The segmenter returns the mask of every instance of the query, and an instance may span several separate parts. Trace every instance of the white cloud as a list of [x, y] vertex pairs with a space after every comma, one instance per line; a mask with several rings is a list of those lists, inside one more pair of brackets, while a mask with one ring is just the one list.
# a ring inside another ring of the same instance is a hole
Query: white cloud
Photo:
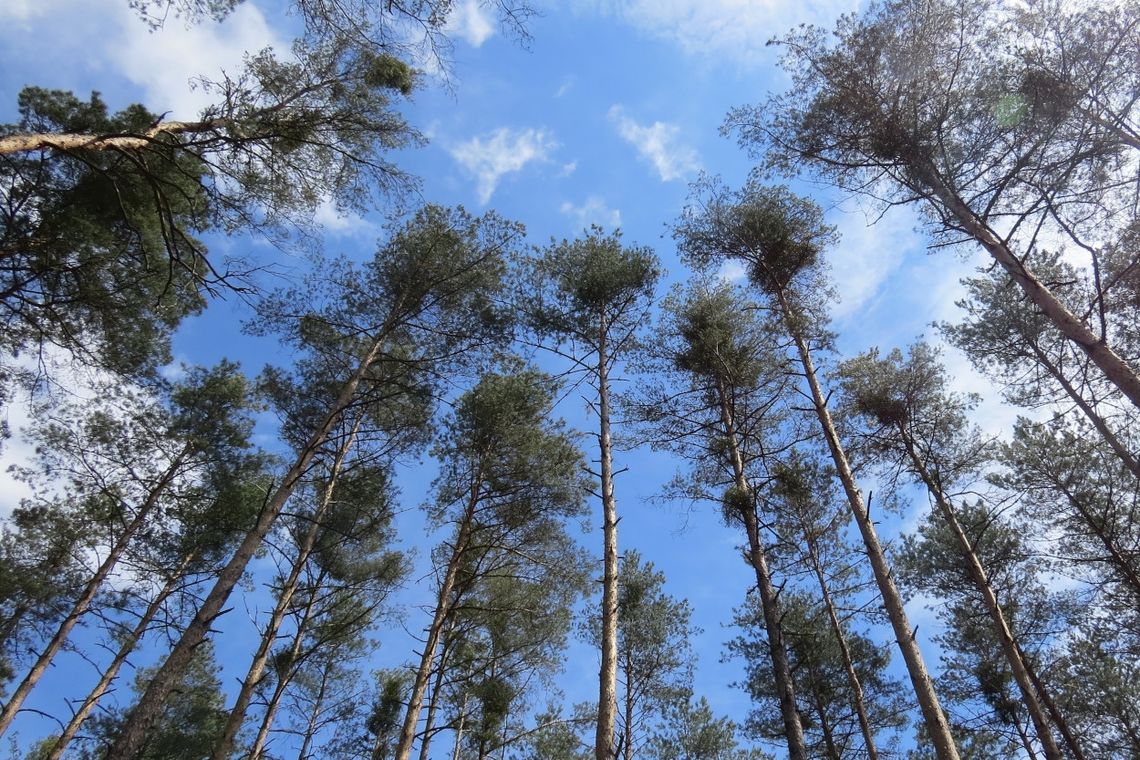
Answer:
[[171, 111], [170, 118], [193, 119], [216, 98], [199, 88], [193, 89], [190, 83], [197, 76], [216, 79], [223, 70], [233, 76], [240, 71], [244, 54], [272, 47], [285, 52], [289, 48], [271, 27], [263, 14], [252, 3], [242, 3], [221, 23], [206, 21], [191, 25], [172, 23], [152, 32], [124, 3], [119, 3], [119, 33], [108, 45], [107, 52], [112, 62], [126, 78], [143, 88], [145, 95], [144, 101], [152, 112]]
[[326, 234], [341, 237], [375, 236], [379, 231], [377, 225], [357, 214], [346, 214], [339, 211], [330, 199], [325, 199], [316, 207], [312, 221]]
[[561, 171], [561, 176], [569, 176], [573, 174], [576, 170], [578, 165], [576, 161], [572, 161], [567, 163], [563, 164]]
[[640, 155], [651, 162], [663, 181], [682, 179], [686, 174], [700, 170], [699, 160], [695, 150], [677, 141], [681, 129], [676, 125], [658, 121], [648, 126], [643, 126], [627, 115], [621, 105], [614, 105], [609, 112], [610, 119], [615, 123], [622, 138], [636, 147]]
[[492, 21], [486, 12], [476, 0], [465, 0], [453, 7], [446, 29], [453, 36], [464, 39], [471, 46], [477, 48], [493, 35], [495, 31]]
[[771, 57], [765, 50], [768, 40], [801, 23], [814, 23], [830, 27], [838, 15], [858, 9], [858, 0], [814, 0], [808, 3], [801, 0], [582, 0], [580, 5], [588, 9], [612, 13], [636, 28], [674, 43], [687, 53], [711, 57], [721, 60], [727, 57], [737, 62], [755, 63]]
[[878, 219], [869, 218], [865, 209], [846, 212], [834, 219], [841, 235], [840, 243], [829, 251], [828, 257], [833, 279], [840, 289], [841, 299], [833, 308], [834, 317], [841, 320], [851, 317], [863, 309], [882, 292], [884, 284], [893, 273], [898, 270], [906, 255], [923, 255], [926, 241], [916, 228], [920, 222], [911, 207], [893, 207]]
[[574, 85], [575, 81], [573, 77], [569, 77], [564, 80], [555, 93], [554, 98], [561, 98], [571, 90]]
[[580, 206], [576, 206], [569, 202], [563, 202], [560, 208], [561, 212], [576, 219], [578, 227], [583, 229], [595, 224], [611, 230], [618, 228], [621, 224], [620, 210], [609, 208], [601, 197], [592, 195]]
[[734, 259], [728, 259], [723, 262], [717, 272], [716, 277], [725, 282], [737, 284], [743, 282], [747, 275], [747, 270], [743, 263]]
[[476, 137], [450, 148], [449, 152], [455, 160], [477, 179], [477, 194], [481, 205], [489, 202], [500, 180], [504, 175], [517, 172], [532, 161], [548, 161], [550, 154], [558, 145], [546, 130], [530, 128], [516, 131], [503, 127], [481, 137]]

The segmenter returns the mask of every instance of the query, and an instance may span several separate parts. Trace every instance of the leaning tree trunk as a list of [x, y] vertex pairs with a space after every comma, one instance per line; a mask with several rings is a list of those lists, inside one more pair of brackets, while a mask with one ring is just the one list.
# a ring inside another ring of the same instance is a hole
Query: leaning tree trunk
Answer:
[[385, 329], [374, 341], [360, 364], [345, 384], [321, 424], [303, 447], [276, 490], [268, 498], [257, 520], [218, 575], [216, 582], [199, 608], [193, 619], [150, 681], [139, 701], [128, 717], [118, 737], [104, 757], [110, 760], [133, 760], [140, 750], [152, 725], [159, 715], [163, 705], [190, 662], [195, 652], [210, 632], [214, 621], [222, 612], [227, 599], [313, 460], [317, 452], [354, 399], [358, 388], [368, 370], [379, 354], [385, 339]]
[[878, 760], [878, 754], [866, 707], [865, 695], [855, 667], [848, 643], [818, 555], [817, 546], [808, 526], [803, 524], [805, 540], [808, 551], [808, 558], [819, 585], [832, 632], [838, 644], [846, 675], [852, 691], [854, 706], [863, 738], [868, 760]]
[[265, 711], [249, 755], [250, 760], [259, 760], [263, 754], [282, 699], [297, 670], [309, 623], [321, 592], [325, 574], [322, 570], [312, 584], [308, 598], [298, 620], [288, 652], [288, 665], [279, 675], [273, 693], [267, 703]]
[[755, 572], [768, 639], [768, 648], [785, 731], [790, 760], [807, 760], [806, 742], [796, 701], [794, 682], [783, 637], [782, 618], [779, 607], [778, 596], [769, 569], [754, 504], [751, 499], [751, 489], [746, 478], [736, 430], [724, 383], [718, 379], [717, 386], [721, 416], [733, 469], [735, 488], [742, 497], [748, 497], [749, 504], [740, 503], [740, 514], [745, 526], [749, 547], [747, 558]]
[[261, 680], [273, 645], [299, 584], [301, 574], [313, 551], [322, 526], [322, 521], [329, 508], [345, 459], [355, 440], [363, 417], [358, 417], [349, 434], [336, 449], [328, 479], [317, 507], [311, 516], [311, 523], [298, 548], [298, 553], [277, 597], [275, 607], [267, 624], [229, 715], [223, 731], [211, 755], [211, 760], [226, 760], [232, 753], [236, 737], [243, 723], [256, 687]]
[[934, 750], [939, 760], [959, 760], [959, 754], [920, 650], [906, 614], [903, 600], [891, 574], [891, 569], [835, 428], [811, 358], [810, 351], [800, 331], [795, 328], [796, 318], [784, 294], [781, 290], [776, 294], [784, 321], [795, 344], [811, 394], [813, 405], [850, 507], [863, 541], [882, 600], [907, 669]]
[[324, 701], [327, 695], [330, 669], [327, 664], [322, 670], [320, 686], [304, 732], [303, 742], [297, 756], [297, 760], [308, 760], [313, 740], [319, 728], [319, 722], [324, 706]]
[[448, 659], [453, 643], [452, 638], [456, 624], [456, 618], [452, 615], [447, 632], [442, 636], [442, 644], [435, 682], [432, 688], [428, 705], [423, 734], [420, 744], [419, 760], [429, 760], [429, 751], [433, 734], [435, 717], [441, 697]]
[[599, 699], [595, 746], [595, 760], [617, 760], [614, 740], [617, 704], [616, 694], [617, 672], [618, 584], [618, 566], [617, 513], [613, 481], [608, 364], [606, 335], [608, 327], [604, 312], [600, 316], [598, 352], [599, 435], [601, 495], [603, 510], [604, 549], [603, 554], [603, 589], [601, 631], [601, 664], [599, 674]]
[[460, 522], [458, 535], [439, 590], [435, 612], [428, 630], [419, 666], [415, 678], [400, 736], [393, 756], [394, 760], [409, 760], [423, 701], [444, 626], [451, 613], [454, 604], [453, 595], [461, 563], [469, 545], [474, 529], [474, 518], [480, 499], [483, 482], [482, 473], [476, 472], [464, 514]]
[[1049, 288], [1038, 279], [1013, 252], [1009, 247], [947, 184], [934, 167], [916, 163], [912, 168], [916, 176], [938, 200], [947, 215], [957, 221], [962, 229], [980, 243], [992, 257], [1020, 287], [1027, 296], [1068, 340], [1072, 342], [1099, 367], [1107, 379], [1123, 393], [1135, 406], [1140, 407], [1140, 375], [1108, 345], [1104, 336], [1098, 336], [1064, 305]]
[[1077, 407], [1081, 411], [1128, 470], [1140, 479], [1140, 463], [1120, 439], [1109, 427], [1107, 422], [1077, 390], [1060, 369], [1037, 344], [1031, 342], [1031, 347], [1035, 358], [1058, 383]]
[[0, 713], [0, 736], [5, 732], [19, 711], [24, 701], [46, 671], [52, 660], [63, 646], [77, 623], [87, 611], [136, 533], [151, 516], [158, 505], [159, 500], [177, 476], [192, 451], [192, 444], [187, 444], [165, 470], [151, 489], [131, 520], [118, 537], [68, 613]]
[[[941, 487], [918, 454], [915, 442], [905, 424], [899, 424], [899, 432], [912, 466], [930, 493], [943, 519], [953, 535], [961, 553], [967, 573], [979, 594], [998, 634], [1003, 654], [1010, 668], [1047, 760], [1062, 760], [1063, 756], [1054, 738], [1043, 708], [1028, 672], [1028, 663], [1023, 659], [1018, 645], [986, 573], [971, 542], [960, 525], [956, 513]], [[1077, 758], [1084, 760], [1079, 748], [1074, 742], [1069, 748]]]
[[134, 651], [139, 642], [167, 599], [176, 589], [189, 565], [196, 557], [192, 551], [184, 557], [179, 566], [169, 578], [144, 612], [130, 633], [126, 636], [112, 661], [103, 672], [98, 682], [72, 717], [43, 760], [59, 760], [68, 746], [116, 678], [122, 666]]

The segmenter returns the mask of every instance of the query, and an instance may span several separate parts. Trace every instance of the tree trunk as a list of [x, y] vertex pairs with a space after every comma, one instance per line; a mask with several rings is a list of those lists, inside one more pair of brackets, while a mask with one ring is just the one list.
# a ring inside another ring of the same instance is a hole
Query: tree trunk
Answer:
[[[1023, 702], [1029, 714], [1047, 760], [1062, 760], [1063, 756], [1053, 736], [1047, 719], [1029, 675], [1027, 666], [986, 573], [969, 539], [960, 525], [953, 507], [939, 484], [918, 455], [915, 442], [905, 424], [899, 424], [899, 431], [912, 465], [934, 500], [942, 517], [954, 536], [965, 564], [966, 571], [978, 592], [998, 634], [1003, 653], [1021, 693]], [[1077, 747], [1070, 747], [1076, 757], [1083, 757]]]
[[1032, 350], [1037, 360], [1058, 382], [1070, 398], [1090, 422], [1124, 465], [1136, 476], [1140, 479], [1140, 461], [1128, 451], [1125, 445], [1108, 426], [1107, 422], [1093, 409], [1091, 405], [1072, 385], [1062, 372], [1036, 343], [1031, 343]]
[[595, 747], [595, 760], [616, 760], [616, 749], [614, 741], [616, 711], [618, 600], [618, 567], [617, 514], [613, 483], [612, 454], [607, 346], [606, 340], [608, 327], [604, 312], [600, 317], [598, 350], [599, 438], [604, 543], [603, 560], [604, 564], [601, 632], [601, 663], [599, 675], [599, 700]]
[[454, 750], [452, 760], [459, 760], [460, 756], [462, 738], [465, 725], [466, 711], [467, 702], [468, 698], [465, 692], [463, 698], [461, 705], [458, 724], [456, 729], [455, 736]]
[[794, 342], [810, 389], [814, 407], [849, 505], [861, 535], [881, 597], [904, 661], [938, 760], [959, 760], [959, 754], [919, 648], [914, 638], [917, 629], [911, 629], [902, 598], [892, 577], [890, 567], [836, 431], [805, 340], [795, 326], [795, 316], [783, 292], [776, 293], [785, 323]]
[[268, 701], [258, 732], [249, 754], [250, 760], [259, 760], [263, 753], [282, 698], [296, 672], [308, 624], [321, 591], [325, 574], [322, 570], [312, 585], [309, 596], [298, 620], [289, 651], [288, 668], [280, 672], [271, 697]]
[[214, 621], [223, 611], [223, 606], [289, 498], [333, 428], [355, 397], [358, 386], [383, 346], [385, 330], [374, 342], [356, 370], [342, 388], [322, 423], [301, 450], [279, 486], [267, 500], [257, 520], [220, 572], [216, 581], [191, 622], [152, 679], [136, 706], [131, 712], [120, 734], [105, 756], [109, 760], [133, 760], [141, 748], [147, 733], [160, 713], [163, 704], [191, 660], [196, 649], [207, 637]]
[[80, 150], [141, 150], [151, 146], [161, 135], [204, 133], [218, 129], [223, 124], [219, 119], [196, 122], [161, 122], [143, 133], [134, 135], [111, 134], [103, 135], [60, 133], [19, 134], [0, 137], [0, 156], [39, 150], [53, 150], [65, 152]]
[[451, 650], [451, 637], [455, 629], [456, 619], [452, 615], [447, 633], [442, 637], [443, 641], [435, 680], [428, 704], [424, 730], [420, 745], [419, 760], [429, 760], [429, 751], [434, 723], [435, 714], [438, 708], [448, 657]]
[[629, 652], [627, 650], [623, 669], [625, 678], [624, 701], [624, 729], [621, 743], [622, 753], [624, 760], [633, 760], [633, 738], [634, 702], [633, 668]]
[[1026, 295], [1058, 329], [1099, 367], [1107, 379], [1123, 393], [1136, 407], [1140, 408], [1140, 375], [1109, 346], [1103, 337], [1098, 337], [1051, 292], [1017, 257], [1006, 244], [946, 183], [932, 166], [916, 164], [911, 167], [920, 181], [925, 184], [941, 204], [946, 213], [957, 221], [961, 228], [979, 242], [1021, 288]]
[[329, 676], [329, 668], [327, 665], [322, 671], [320, 687], [313, 707], [307, 722], [302, 745], [299, 751], [297, 760], [308, 760], [310, 747], [318, 729], [318, 724], [327, 692]]
[[195, 557], [195, 553], [189, 553], [183, 559], [180, 565], [168, 579], [158, 594], [151, 602], [131, 632], [122, 643], [114, 658], [101, 675], [100, 679], [70, 720], [47, 754], [44, 760], [60, 760], [67, 747], [74, 738], [83, 724], [108, 690], [122, 666], [134, 651], [138, 643], [166, 600], [174, 591], [183, 578], [183, 574]]
[[131, 520], [112, 545], [107, 555], [87, 584], [31, 668], [0, 712], [0, 737], [7, 730], [28, 695], [46, 671], [52, 660], [64, 644], [75, 626], [88, 609], [125, 550], [131, 539], [149, 518], [156, 507], [161, 496], [175, 479], [192, 450], [192, 444], [187, 444], [162, 474], [157, 482], [151, 489]]
[[[747, 557], [755, 572], [768, 639], [768, 650], [773, 666], [773, 673], [784, 725], [790, 760], [807, 760], [806, 742], [796, 702], [794, 681], [791, 671], [783, 638], [782, 617], [779, 609], [778, 594], [772, 581], [761, 537], [755, 506], [750, 504], [746, 509], [742, 504], [741, 517], [744, 522], [749, 545]], [[743, 495], [751, 495], [751, 489], [747, 480], [732, 412], [729, 405], [727, 390], [722, 380], [718, 379], [717, 386], [721, 418], [724, 428], [734, 475], [735, 488]]]
[[820, 588], [832, 632], [838, 644], [849, 684], [852, 690], [854, 705], [863, 738], [868, 760], [879, 760], [872, 730], [866, 708], [865, 696], [851, 654], [841, 622], [838, 616], [818, 554], [815, 540], [808, 525], [803, 525], [804, 534], [810, 563]]
[[482, 486], [482, 473], [476, 473], [469, 498], [452, 553], [438, 594], [435, 612], [429, 628], [419, 667], [417, 671], [397, 746], [393, 756], [395, 760], [409, 760], [424, 697], [444, 625], [450, 615], [454, 602], [452, 597], [461, 561], [468, 547], [474, 528], [473, 524]]
[[[828, 760], [841, 760], [840, 754], [836, 745], [834, 738], [833, 730], [827, 717], [825, 706], [817, 693], [815, 701], [817, 713], [820, 723], [820, 729], [823, 737]], [[818, 681], [818, 674], [813, 674], [813, 679]]]
[[298, 586], [300, 576], [312, 552], [321, 529], [321, 523], [331, 502], [339, 476], [348, 453], [355, 441], [362, 419], [358, 417], [349, 434], [336, 450], [329, 477], [316, 510], [311, 517], [311, 523], [298, 548], [298, 553], [278, 595], [275, 606], [228, 717], [226, 725], [211, 755], [211, 760], [227, 760], [232, 753], [235, 739], [243, 723], [256, 686], [261, 680], [273, 645]]

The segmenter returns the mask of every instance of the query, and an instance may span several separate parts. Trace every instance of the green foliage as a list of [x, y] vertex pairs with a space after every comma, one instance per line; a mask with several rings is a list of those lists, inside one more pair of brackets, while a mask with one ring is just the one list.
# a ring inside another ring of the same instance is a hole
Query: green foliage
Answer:
[[[117, 151], [80, 149], [0, 156], [0, 177], [8, 199], [0, 212], [0, 319], [3, 329], [0, 350], [13, 355], [53, 343], [115, 372], [147, 374], [169, 361], [169, 336], [183, 318], [203, 309], [206, 292], [218, 279], [207, 263], [204, 249], [192, 235], [208, 226], [208, 204], [199, 184], [203, 167], [168, 141], [156, 140], [145, 157]], [[21, 133], [131, 134], [143, 131], [158, 118], [136, 104], [112, 116], [97, 92], [85, 103], [68, 92], [29, 87], [19, 94], [20, 122], [0, 127], [0, 136]]]
[[837, 239], [834, 229], [824, 223], [822, 209], [811, 200], [796, 195], [784, 186], [766, 187], [752, 180], [739, 191], [727, 190], [718, 179], [707, 178], [693, 187], [694, 201], [687, 207], [673, 231], [685, 260], [701, 269], [735, 260], [746, 266], [749, 280], [769, 296], [785, 292], [797, 281], [808, 282], [812, 272], [818, 269], [820, 253]]
[[[205, 644], [196, 650], [194, 658], [181, 679], [174, 697], [166, 702], [157, 721], [148, 733], [146, 741], [138, 757], [142, 760], [184, 760], [191, 757], [207, 757], [224, 726], [226, 715], [225, 702], [212, 645]], [[92, 718], [89, 724], [93, 740], [81, 756], [86, 760], [102, 758], [111, 742], [124, 723], [128, 710], [117, 710]], [[153, 667], [138, 671], [133, 687], [136, 695], [143, 692], [153, 672]]]
[[[833, 758], [831, 746], [841, 759], [866, 756], [838, 643], [828, 624], [824, 613], [807, 594], [787, 589], [780, 596], [784, 640], [795, 683], [797, 703], [809, 753]], [[743, 729], [750, 738], [778, 745], [783, 742], [783, 727], [762, 611], [758, 597], [751, 595], [743, 609], [738, 610], [735, 622], [743, 632], [727, 644], [728, 652], [744, 659], [746, 678], [737, 684], [750, 694], [754, 706]], [[889, 653], [863, 634], [847, 630], [846, 639], [863, 690], [869, 721], [881, 744], [880, 751], [890, 746], [891, 735], [905, 725], [906, 719], [901, 684], [888, 674]]]
[[678, 703], [669, 710], [666, 725], [651, 738], [647, 755], [654, 760], [766, 760], [770, 756], [757, 749], [741, 749], [736, 739], [736, 725], [729, 719], [715, 716], [707, 700], [702, 696], [696, 704], [688, 700]]

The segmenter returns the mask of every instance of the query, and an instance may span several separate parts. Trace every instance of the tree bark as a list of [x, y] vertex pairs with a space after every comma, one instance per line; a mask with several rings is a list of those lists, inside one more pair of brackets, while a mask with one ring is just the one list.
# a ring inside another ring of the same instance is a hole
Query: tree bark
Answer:
[[[802, 724], [796, 702], [795, 686], [783, 638], [782, 617], [779, 609], [778, 594], [771, 579], [754, 504], [742, 509], [741, 516], [745, 526], [749, 546], [747, 557], [755, 572], [768, 639], [768, 645], [789, 754], [789, 760], [806, 760], [808, 755]], [[733, 469], [735, 488], [742, 494], [751, 495], [751, 489], [747, 480], [732, 413], [723, 381], [718, 379], [717, 386], [721, 416]]]
[[147, 733], [160, 713], [162, 706], [193, 656], [195, 650], [207, 637], [214, 621], [223, 611], [223, 606], [278, 516], [308, 468], [319, 449], [354, 398], [364, 376], [379, 354], [385, 339], [386, 330], [382, 330], [349, 380], [345, 383], [322, 423], [303, 447], [279, 486], [267, 500], [256, 522], [219, 573], [216, 581], [191, 622], [152, 679], [136, 706], [131, 712], [120, 734], [104, 757], [110, 760], [133, 760], [143, 745]]
[[303, 742], [298, 754], [298, 760], [308, 760], [310, 747], [318, 729], [318, 724], [327, 692], [329, 676], [329, 668], [325, 667], [322, 672], [320, 687], [304, 733]]
[[53, 133], [19, 134], [0, 137], [0, 156], [39, 150], [55, 150], [65, 152], [79, 150], [140, 150], [152, 146], [161, 135], [197, 134], [218, 130], [223, 124], [218, 119], [194, 122], [184, 122], [176, 121], [162, 122], [139, 134], [105, 134], [99, 135], [68, 133]]
[[454, 602], [452, 596], [461, 562], [470, 542], [474, 527], [474, 517], [480, 498], [482, 486], [482, 474], [477, 472], [474, 479], [466, 508], [460, 523], [458, 535], [438, 594], [436, 607], [418, 667], [398, 743], [393, 756], [394, 760], [409, 760], [424, 697], [444, 625], [450, 615]]
[[358, 418], [353, 425], [351, 431], [335, 452], [329, 478], [318, 505], [311, 518], [311, 523], [303, 538], [289, 573], [283, 584], [275, 605], [229, 715], [223, 731], [211, 755], [211, 760], [227, 760], [232, 753], [235, 739], [243, 723], [256, 686], [261, 680], [274, 642], [286, 615], [299, 583], [300, 576], [312, 552], [321, 528], [321, 523], [327, 511], [346, 457], [355, 441], [362, 419]]
[[819, 557], [816, 544], [808, 526], [803, 525], [809, 560], [818, 583], [828, 616], [831, 629], [839, 646], [849, 684], [852, 690], [854, 705], [863, 738], [868, 760], [878, 760], [878, 754], [866, 707], [865, 695], [853, 661], [844, 630], [837, 613]]
[[[1028, 674], [1028, 665], [1023, 659], [1018, 645], [986, 573], [971, 542], [960, 525], [953, 507], [939, 484], [918, 455], [915, 441], [903, 422], [898, 428], [913, 469], [927, 488], [947, 526], [955, 538], [968, 574], [978, 592], [998, 634], [1003, 653], [1021, 693], [1023, 702], [1029, 714], [1047, 760], [1062, 760], [1063, 756], [1051, 732], [1047, 718]], [[1076, 757], [1082, 757], [1078, 748], [1070, 747]]]
[[776, 295], [787, 329], [795, 344], [811, 394], [814, 408], [854, 518], [861, 535], [881, 597], [904, 661], [938, 760], [960, 760], [945, 714], [942, 709], [926, 666], [905, 611], [904, 603], [892, 576], [890, 567], [836, 431], [805, 340], [795, 326], [795, 316], [783, 292], [779, 290]]
[[1069, 397], [1090, 422], [1129, 471], [1140, 479], [1140, 461], [1128, 451], [1123, 443], [1108, 426], [1107, 422], [1102, 418], [1085, 398], [1078, 392], [1055, 364], [1036, 343], [1031, 343], [1031, 348], [1037, 360], [1058, 382]]
[[430, 695], [423, 734], [420, 744], [419, 760], [429, 760], [429, 749], [433, 734], [434, 720], [442, 690], [448, 657], [451, 647], [450, 638], [456, 624], [456, 619], [452, 615], [447, 634], [443, 635], [443, 642], [436, 674], [436, 678]]
[[103, 672], [98, 682], [72, 717], [47, 754], [44, 760], [59, 760], [68, 746], [109, 688], [122, 666], [133, 652], [140, 640], [168, 597], [173, 593], [189, 565], [194, 559], [194, 553], [189, 553], [183, 559], [180, 565], [168, 579], [158, 594], [151, 602], [133, 629], [123, 642], [112, 661]]
[[948, 214], [992, 256], [1021, 288], [1026, 295], [1058, 329], [1099, 367], [1109, 381], [1121, 391], [1134, 405], [1140, 408], [1140, 374], [1109, 347], [1103, 337], [1098, 337], [1075, 315], [1023, 264], [1006, 244], [946, 183], [933, 167], [916, 163], [912, 168], [917, 178], [928, 187]]
[[0, 737], [7, 730], [27, 697], [67, 639], [75, 626], [88, 609], [110, 574], [114, 569], [130, 541], [151, 515], [158, 503], [159, 499], [174, 480], [192, 451], [192, 444], [187, 444], [166, 469], [149, 492], [132, 519], [112, 545], [107, 555], [88, 582], [68, 613], [0, 713]]
[[313, 584], [297, 624], [289, 650], [289, 667], [280, 673], [260, 724], [258, 732], [249, 754], [250, 760], [260, 760], [264, 752], [282, 697], [295, 675], [303, 644], [308, 622], [311, 617], [321, 590], [324, 573], [322, 572]]
[[603, 310], [599, 321], [598, 368], [600, 473], [604, 540], [603, 560], [604, 564], [601, 633], [601, 663], [599, 675], [599, 700], [595, 747], [595, 760], [616, 760], [616, 749], [614, 741], [616, 710], [618, 599], [618, 568], [617, 513], [613, 482], [607, 343], [608, 324]]

